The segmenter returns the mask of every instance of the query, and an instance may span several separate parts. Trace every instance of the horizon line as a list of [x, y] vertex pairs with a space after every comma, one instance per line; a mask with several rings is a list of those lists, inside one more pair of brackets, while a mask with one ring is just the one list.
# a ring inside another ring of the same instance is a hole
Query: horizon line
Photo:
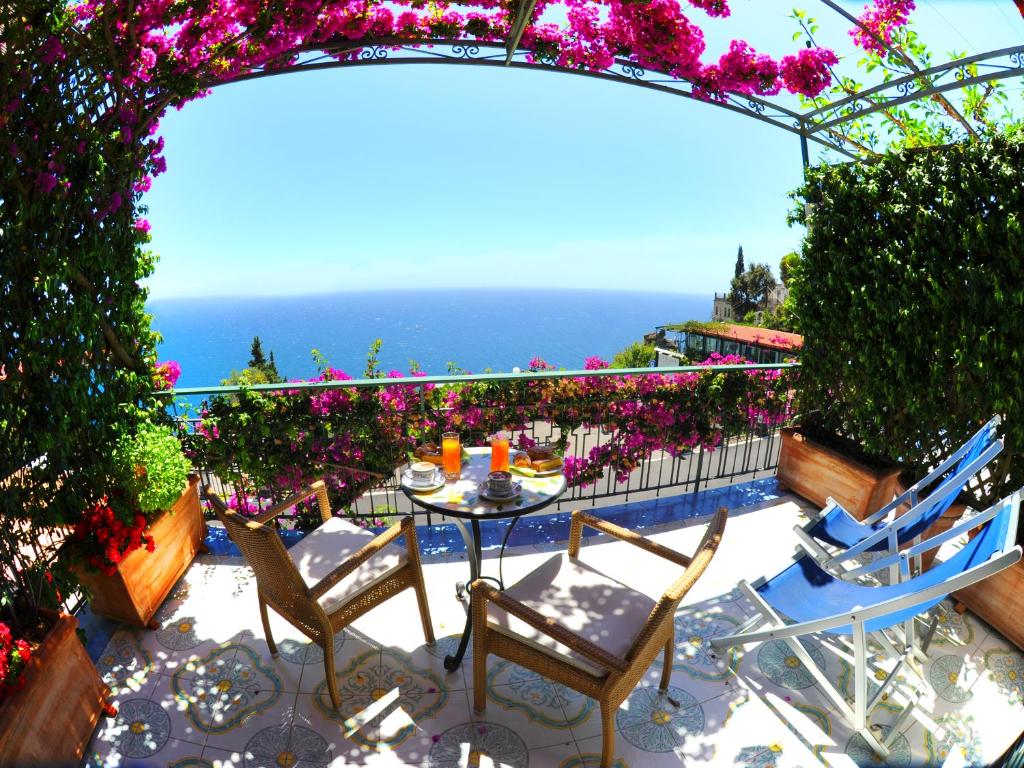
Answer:
[[658, 289], [630, 288], [606, 288], [559, 286], [471, 286], [443, 287], [433, 286], [427, 287], [384, 288], [361, 288], [313, 291], [301, 293], [231, 293], [209, 294], [187, 294], [147, 296], [146, 301], [176, 301], [230, 299], [273, 298], [281, 299], [296, 298], [323, 297], [352, 294], [475, 291], [529, 291], [533, 293], [550, 292], [611, 293], [638, 293], [701, 297], [712, 296], [714, 292], [689, 292]]

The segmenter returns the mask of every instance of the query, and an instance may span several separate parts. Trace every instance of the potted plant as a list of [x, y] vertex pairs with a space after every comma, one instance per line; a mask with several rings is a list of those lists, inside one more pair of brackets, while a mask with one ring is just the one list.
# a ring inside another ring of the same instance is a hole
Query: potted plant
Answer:
[[[108, 690], [78, 636], [76, 618], [61, 611], [62, 593], [74, 587], [74, 583], [65, 581], [61, 572], [51, 572], [52, 542], [62, 534], [40, 516], [25, 516], [16, 520], [7, 519], [0, 530], [0, 586], [0, 765], [20, 765], [29, 763], [72, 764], [81, 759], [101, 714], [113, 715], [117, 713], [107, 702]], [[31, 484], [30, 467], [0, 481], [0, 492], [7, 498], [18, 497]]]
[[859, 519], [866, 517], [892, 500], [901, 468], [897, 464], [865, 454], [855, 443], [835, 437], [807, 425], [781, 429], [781, 443], [777, 474], [780, 487], [794, 492], [822, 508], [830, 496], [842, 504], [846, 510]]
[[77, 633], [78, 621], [72, 615], [42, 610], [26, 636], [15, 637], [8, 625], [0, 621], [0, 765], [39, 764], [72, 764], [81, 759], [101, 714], [116, 716], [116, 710], [105, 701], [110, 691], [100, 677]]
[[156, 628], [152, 617], [203, 545], [205, 525], [199, 502], [197, 475], [189, 475], [190, 463], [182, 453], [180, 441], [170, 426], [144, 421], [132, 433], [119, 435], [112, 452], [116, 486], [104, 496], [88, 505], [64, 549], [82, 585], [90, 595], [90, 608], [97, 614], [138, 626]]

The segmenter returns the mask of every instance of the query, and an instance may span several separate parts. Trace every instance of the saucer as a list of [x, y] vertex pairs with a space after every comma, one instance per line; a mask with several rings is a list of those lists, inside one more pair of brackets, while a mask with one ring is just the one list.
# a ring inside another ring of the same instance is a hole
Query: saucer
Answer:
[[406, 469], [402, 475], [402, 485], [412, 491], [417, 492], [427, 492], [436, 490], [444, 486], [445, 482], [444, 472], [440, 469], [435, 470], [433, 481], [422, 483], [414, 481], [410, 469]]
[[492, 501], [507, 501], [517, 499], [521, 494], [522, 490], [522, 486], [521, 482], [513, 482], [510, 495], [494, 495], [490, 493], [488, 481], [484, 481], [478, 485], [478, 491], [481, 498]]

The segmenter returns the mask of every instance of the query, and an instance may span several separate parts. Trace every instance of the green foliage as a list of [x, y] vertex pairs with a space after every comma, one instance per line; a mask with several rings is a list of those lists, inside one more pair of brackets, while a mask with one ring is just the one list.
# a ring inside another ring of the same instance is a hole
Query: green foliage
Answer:
[[734, 272], [734, 277], [738, 278], [745, 272], [743, 248], [741, 244], [738, 249]]
[[[159, 404], [152, 391], [157, 339], [145, 310], [146, 290], [139, 284], [152, 273], [156, 258], [145, 248], [149, 236], [133, 225], [142, 211], [132, 185], [150, 169], [140, 166], [137, 142], [123, 140], [116, 123], [118, 99], [106, 95], [111, 67], [108, 50], [65, 32], [71, 17], [64, 2], [44, 1], [6, 6], [0, 13], [0, 104], [20, 106], [0, 119], [0, 141], [6, 157], [0, 165], [0, 380], [1, 481], [11, 478], [0, 497], [0, 513], [4, 520], [0, 561], [12, 563], [22, 547], [31, 546], [49, 525], [74, 526], [88, 504], [116, 488], [117, 473], [111, 449], [120, 430], [130, 434]], [[36, 570], [2, 569], [0, 589], [16, 612], [37, 603], [45, 589]], [[44, 65], [35, 63], [55, 33], [63, 36], [67, 56]], [[148, 123], [141, 119], [136, 128], [140, 141], [148, 139]], [[74, 582], [59, 584], [64, 595], [76, 590]], [[102, 102], [106, 110], [92, 112]]]
[[763, 308], [767, 299], [767, 295], [777, 284], [770, 267], [766, 264], [754, 264], [743, 273], [732, 280], [729, 297], [736, 317], [745, 318], [748, 313]]
[[869, 451], [901, 460], [920, 471], [939, 457], [947, 444], [958, 444], [993, 414], [1003, 415], [1006, 447], [980, 500], [983, 504], [1024, 485], [1024, 398], [1020, 379], [1024, 354], [1024, 145], [1020, 135], [929, 151], [901, 151], [872, 162], [812, 168], [798, 193], [794, 219], [808, 224], [802, 262], [792, 278], [793, 297], [805, 341], [799, 400], [804, 411], [820, 428], [854, 438]]
[[614, 355], [610, 368], [638, 368], [649, 367], [655, 362], [657, 353], [654, 345], [645, 344], [641, 342], [635, 342]]
[[798, 267], [800, 259], [800, 255], [796, 252], [790, 252], [783, 256], [780, 261], [780, 279], [783, 285], [789, 287], [792, 276]]
[[723, 332], [727, 329], [728, 324], [714, 321], [708, 322], [691, 320], [682, 323], [665, 326], [666, 330], [675, 332], [688, 333]]
[[169, 426], [143, 423], [138, 428], [134, 435], [123, 435], [117, 440], [113, 452], [113, 460], [123, 489], [129, 492], [137, 501], [139, 510], [150, 519], [155, 513], [169, 509], [182, 493], [191, 464], [183, 455], [180, 440]]
[[[832, 85], [816, 97], [799, 96], [802, 108], [821, 110], [816, 122], [833, 124], [827, 131], [828, 137], [849, 150], [871, 158], [890, 150], [938, 146], [961, 141], [981, 141], [997, 136], [1016, 121], [1020, 104], [1013, 105], [1010, 100], [1009, 80], [984, 80], [986, 69], [977, 63], [965, 64], [956, 71], [956, 79], [967, 84], [955, 89], [945, 89], [929, 98], [912, 99], [901, 103], [878, 94], [863, 94], [874, 83], [887, 84], [901, 78], [912, 77], [908, 84], [915, 90], [946, 84], [941, 75], [922, 74], [939, 62], [917, 33], [912, 21], [906, 25], [889, 27], [888, 49], [881, 52], [863, 51], [856, 62], [858, 74], [870, 76], [867, 85], [856, 76], [835, 74]], [[793, 35], [794, 40], [804, 39], [806, 44], [815, 46], [818, 27], [815, 20], [805, 11], [794, 9], [790, 16], [800, 28]], [[848, 98], [856, 93], [858, 108], [872, 108], [869, 113], [851, 120], [847, 118]], [[964, 52], [950, 51], [943, 59], [951, 61], [964, 58]]]
[[272, 350], [269, 359], [265, 356], [259, 336], [254, 336], [250, 349], [250, 359], [247, 367], [241, 371], [233, 370], [228, 378], [221, 381], [222, 386], [249, 386], [258, 384], [275, 383], [286, 380], [279, 374]]

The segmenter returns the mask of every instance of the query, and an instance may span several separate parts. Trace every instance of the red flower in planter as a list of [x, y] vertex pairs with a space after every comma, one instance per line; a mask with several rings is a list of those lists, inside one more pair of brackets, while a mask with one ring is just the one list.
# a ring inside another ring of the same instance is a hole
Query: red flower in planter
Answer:
[[0, 622], [0, 703], [12, 693], [24, 686], [24, 678], [22, 674], [26, 665], [31, 658], [31, 646], [23, 639], [14, 639], [10, 629], [6, 624]]
[[[121, 561], [131, 552], [143, 546], [150, 552], [155, 550], [155, 542], [145, 531], [148, 521], [144, 515], [130, 511], [126, 514], [118, 514], [107, 497], [103, 497], [84, 512], [82, 518], [75, 526], [73, 537], [89, 566], [107, 575], [113, 575]], [[127, 523], [123, 517], [128, 517]]]

